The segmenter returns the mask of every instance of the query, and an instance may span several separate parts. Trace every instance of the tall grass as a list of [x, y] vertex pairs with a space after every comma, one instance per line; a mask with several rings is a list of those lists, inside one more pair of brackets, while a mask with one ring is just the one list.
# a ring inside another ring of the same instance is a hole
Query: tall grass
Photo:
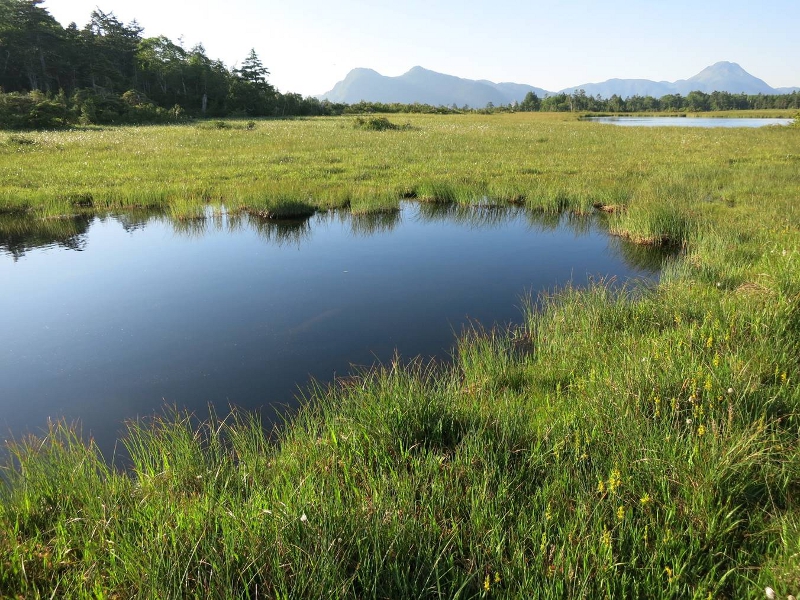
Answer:
[[[536, 298], [520, 326], [500, 331], [467, 331], [459, 338], [451, 364], [395, 363], [308, 390], [304, 409], [278, 431], [266, 431], [251, 414], [192, 416], [177, 412], [131, 425], [124, 441], [130, 457], [129, 469], [114, 468], [72, 428], [56, 423], [45, 436], [10, 443], [0, 501], [0, 597], [193, 597], [548, 598], [583, 597], [724, 598], [759, 597], [768, 585], [781, 597], [800, 592], [800, 242], [796, 129], [683, 131], [616, 129], [552, 117], [413, 117], [413, 128], [396, 135], [357, 130], [340, 120], [263, 123], [254, 131], [158, 128], [152, 136], [190, 144], [193, 161], [216, 165], [219, 179], [185, 185], [227, 205], [235, 192], [242, 208], [254, 204], [263, 171], [246, 158], [260, 149], [259, 165], [313, 207], [326, 189], [328, 205], [356, 202], [363, 190], [387, 190], [445, 203], [422, 204], [426, 214], [479, 212], [492, 219], [492, 202], [519, 193], [527, 206], [541, 210], [585, 212], [594, 204], [616, 207], [606, 218], [612, 231], [644, 242], [677, 244], [683, 252], [665, 264], [658, 287], [621, 289], [598, 281], [587, 289], [565, 288]], [[43, 174], [63, 167], [53, 156], [30, 161], [25, 151], [2, 156], [9, 189], [27, 190], [17, 160], [40, 171], [42, 185], [58, 187]], [[356, 229], [392, 228], [397, 219], [387, 195], [364, 212]], [[264, 221], [266, 236], [303, 236], [304, 220], [290, 226]], [[107, 184], [100, 177], [91, 197], [102, 204]], [[206, 156], [202, 149], [216, 144], [232, 153]], [[239, 169], [239, 188], [223, 177]], [[14, 205], [45, 211], [30, 199]], [[76, 186], [88, 188], [79, 170]]]

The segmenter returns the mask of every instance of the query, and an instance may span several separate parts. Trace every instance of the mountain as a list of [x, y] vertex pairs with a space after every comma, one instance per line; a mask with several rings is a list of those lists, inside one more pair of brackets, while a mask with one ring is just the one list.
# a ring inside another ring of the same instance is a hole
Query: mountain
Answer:
[[595, 96], [599, 95], [603, 98], [608, 98], [615, 95], [625, 98], [636, 95], [641, 96], [647, 96], [660, 97], [667, 94], [674, 93], [673, 84], [665, 81], [659, 82], [643, 79], [619, 79], [615, 78], [599, 83], [588, 83], [564, 89], [560, 92], [570, 94], [582, 88], [588, 96]]
[[[497, 83], [485, 80], [472, 80], [439, 73], [417, 66], [401, 76], [393, 77], [384, 76], [371, 69], [354, 69], [331, 90], [319, 97], [332, 101], [352, 104], [360, 101], [412, 103], [416, 102], [435, 105], [482, 107], [490, 102], [496, 105], [509, 104], [522, 101], [528, 92], [535, 92], [540, 98], [555, 93], [533, 86], [509, 82]], [[645, 79], [612, 79], [598, 83], [588, 83], [563, 89], [559, 92], [570, 94], [581, 88], [589, 95], [607, 98], [615, 94], [623, 98], [635, 95], [659, 97], [669, 94], [687, 95], [691, 91], [697, 90], [709, 93], [716, 91], [752, 94], [785, 94], [800, 90], [800, 88], [772, 88], [764, 81], [750, 74], [737, 64], [723, 61], [710, 66], [690, 78], [673, 82], [662, 81], [658, 82]]]
[[732, 93], [768, 94], [791, 93], [770, 87], [766, 82], [750, 74], [736, 63], [722, 61], [708, 67], [689, 79], [668, 82], [664, 81], [658, 82], [641, 79], [613, 79], [598, 83], [589, 83], [561, 90], [567, 94], [579, 89], [584, 89], [587, 95], [609, 97], [614, 94], [624, 98], [634, 95], [660, 97], [667, 94], [680, 94], [685, 96], [692, 91], [701, 91], [707, 93], [715, 91], [724, 91]]
[[634, 95], [660, 97], [667, 94], [680, 94], [685, 96], [692, 91], [701, 91], [707, 93], [715, 91], [726, 91], [732, 93], [761, 94], [770, 94], [783, 93], [771, 87], [764, 81], [750, 74], [737, 64], [723, 61], [705, 68], [699, 73], [688, 79], [671, 82], [662, 81], [658, 82], [641, 79], [612, 79], [599, 83], [588, 83], [561, 90], [568, 94], [583, 88], [587, 95], [609, 97], [614, 94], [624, 98]]
[[480, 82], [491, 86], [495, 88], [505, 95], [511, 102], [515, 101], [520, 102], [524, 99], [528, 92], [532, 92], [541, 98], [548, 95], [552, 95], [552, 92], [536, 87], [525, 84], [511, 83], [512, 82], [495, 83], [481, 79]]
[[750, 74], [738, 64], [724, 61], [705, 68], [701, 72], [685, 81], [679, 81], [675, 83], [676, 87], [683, 90], [681, 93], [685, 94], [696, 89], [708, 93], [715, 91], [728, 91], [732, 93], [761, 94], [772, 94], [776, 91], [764, 81]]
[[346, 77], [319, 98], [350, 104], [363, 101], [390, 103], [412, 103], [416, 102], [434, 105], [484, 107], [490, 102], [496, 105], [510, 104], [516, 101], [522, 101], [529, 91], [533, 91], [541, 97], [550, 93], [545, 90], [522, 84], [470, 80], [440, 73], [417, 66], [400, 76], [390, 77], [381, 75], [373, 70], [360, 68], [351, 70]]

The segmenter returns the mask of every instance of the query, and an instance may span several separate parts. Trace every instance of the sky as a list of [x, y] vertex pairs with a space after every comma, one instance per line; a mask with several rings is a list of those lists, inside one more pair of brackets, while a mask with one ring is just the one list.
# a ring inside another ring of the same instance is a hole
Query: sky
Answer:
[[800, 86], [800, 0], [773, 0], [767, 4], [738, 0], [629, 0], [618, 5], [582, 0], [565, 1], [491, 2], [472, 0], [372, 0], [228, 0], [224, 2], [161, 0], [45, 0], [44, 6], [64, 26], [73, 21], [83, 27], [96, 7], [126, 23], [135, 19], [144, 29], [144, 36], [164, 35], [188, 48], [202, 42], [209, 57], [222, 60], [228, 67], [238, 65], [253, 47], [270, 73], [269, 81], [281, 91], [314, 96], [328, 91], [354, 67], [371, 68], [388, 77], [400, 75], [417, 65], [459, 77], [528, 84], [551, 91], [617, 77], [673, 81], [688, 78], [717, 61], [732, 61], [774, 87]]

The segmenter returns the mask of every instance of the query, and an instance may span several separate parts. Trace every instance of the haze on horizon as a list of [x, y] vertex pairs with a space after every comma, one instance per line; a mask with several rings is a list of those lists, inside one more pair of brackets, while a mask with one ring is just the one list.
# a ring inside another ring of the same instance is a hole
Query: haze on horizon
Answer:
[[282, 91], [312, 95], [323, 94], [355, 67], [371, 68], [386, 76], [398, 76], [416, 65], [465, 78], [524, 83], [552, 90], [614, 78], [641, 78], [671, 81], [686, 78], [719, 61], [733, 61], [774, 87], [800, 86], [800, 34], [800, 1], [777, 0], [766, 7], [739, 0], [698, 3], [680, 0], [668, 4], [654, 0], [628, 3], [618, 12], [585, 0], [556, 5], [534, 2], [511, 9], [502, 7], [486, 12], [486, 5], [475, 0], [427, 2], [411, 0], [401, 4], [383, 1], [345, 0], [335, 3], [312, 0], [302, 3], [248, 0], [229, 0], [225, 3], [197, 0], [188, 10], [185, 3], [146, 0], [45, 0], [44, 7], [65, 26], [73, 20], [82, 28], [96, 7], [127, 23], [135, 19], [143, 28], [145, 37], [164, 35], [188, 48], [202, 42], [209, 56], [235, 66], [254, 47], [271, 74], [268, 80]]

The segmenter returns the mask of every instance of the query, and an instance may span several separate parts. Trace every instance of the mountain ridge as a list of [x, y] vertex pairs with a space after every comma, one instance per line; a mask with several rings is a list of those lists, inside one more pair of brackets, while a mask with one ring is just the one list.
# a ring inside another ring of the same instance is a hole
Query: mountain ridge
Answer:
[[800, 91], [798, 87], [773, 88], [765, 82], [749, 73], [737, 63], [721, 61], [705, 68], [692, 77], [672, 82], [643, 79], [614, 78], [601, 82], [571, 86], [555, 92], [528, 84], [467, 79], [430, 70], [416, 65], [400, 76], [389, 77], [367, 68], [355, 68], [329, 91], [320, 95], [320, 99], [351, 104], [362, 101], [389, 103], [419, 103], [435, 105], [481, 107], [488, 104], [501, 105], [522, 101], [528, 92], [533, 92], [541, 98], [562, 93], [571, 94], [581, 89], [588, 95], [609, 98], [614, 95], [626, 98], [634, 95], [660, 97], [670, 94], [686, 95], [692, 91], [711, 93], [715, 91], [751, 94], [782, 94]]

